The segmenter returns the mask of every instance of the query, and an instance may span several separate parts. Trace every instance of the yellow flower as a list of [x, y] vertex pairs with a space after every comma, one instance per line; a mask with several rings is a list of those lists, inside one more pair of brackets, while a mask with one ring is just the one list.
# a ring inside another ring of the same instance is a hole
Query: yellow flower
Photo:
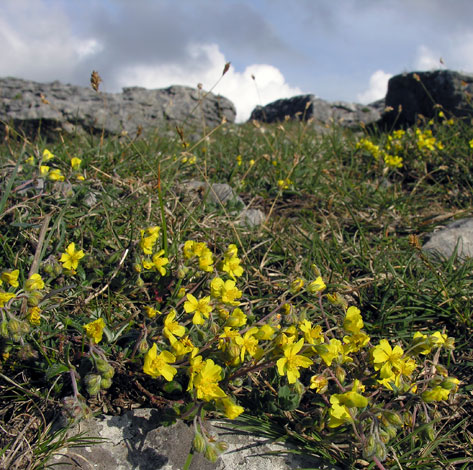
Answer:
[[274, 329], [270, 324], [264, 324], [264, 325], [260, 327], [258, 331], [255, 335], [256, 338], [260, 340], [265, 340], [267, 341], [272, 339], [276, 331], [275, 327]]
[[326, 287], [326, 286], [321, 276], [319, 276], [307, 286], [307, 291], [312, 294], [323, 291]]
[[237, 257], [238, 253], [238, 248], [236, 244], [229, 244], [224, 254], [224, 258], [227, 260], [228, 260], [232, 258]]
[[157, 346], [154, 342], [153, 345], [145, 355], [143, 371], [145, 373], [153, 378], [157, 378], [162, 376], [168, 381], [172, 381], [178, 369], [168, 364], [174, 363], [176, 359], [174, 355], [168, 351], [162, 351], [158, 356], [157, 351]]
[[420, 332], [415, 332], [413, 336], [412, 345], [410, 349], [411, 354], [421, 354], [426, 355], [430, 353], [432, 348], [432, 343], [430, 338], [426, 335]]
[[203, 255], [199, 257], [199, 269], [200, 269], [205, 272], [212, 272], [213, 268], [213, 256], [209, 249]]
[[173, 336], [168, 338], [170, 342], [173, 352], [177, 358], [189, 353], [191, 358], [195, 356], [198, 352], [198, 348], [194, 346], [194, 345], [188, 335], [178, 340]]
[[224, 304], [235, 306], [239, 306], [239, 302], [234, 299], [238, 299], [242, 296], [242, 292], [236, 287], [235, 281], [231, 280], [226, 280], [222, 287], [221, 294], [221, 299]]
[[240, 335], [236, 336], [234, 341], [240, 348], [240, 359], [242, 363], [245, 358], [247, 352], [251, 357], [255, 358], [261, 351], [258, 347], [258, 339], [254, 336], [258, 331], [258, 327], [253, 327], [245, 333], [243, 337]]
[[147, 316], [148, 316], [148, 318], [152, 319], [157, 316], [155, 315], [162, 313], [150, 306], [145, 306], [144, 308]]
[[73, 157], [70, 162], [71, 166], [73, 170], [78, 170], [80, 167], [82, 161], [80, 158], [74, 157]]
[[55, 156], [55, 155], [51, 153], [48, 149], [44, 149], [43, 152], [42, 157], [43, 155], [43, 161], [48, 161], [54, 158]]
[[299, 325], [299, 329], [304, 333], [305, 342], [312, 345], [319, 344], [324, 341], [323, 340], [322, 328], [319, 324], [313, 327], [311, 322], [307, 320], [303, 320]]
[[153, 264], [157, 270], [158, 270], [161, 275], [161, 276], [165, 276], [166, 272], [166, 270], [163, 266], [167, 265], [169, 262], [168, 258], [162, 257], [162, 256], [165, 252], [164, 250], [160, 250], [159, 252], [153, 255], [152, 260]]
[[245, 313], [239, 308], [235, 308], [232, 313], [228, 317], [225, 324], [226, 326], [235, 327], [239, 327], [244, 326], [247, 322], [247, 317]]
[[205, 364], [204, 363], [201, 355], [193, 357], [190, 361], [189, 360], [190, 364], [188, 369], [189, 377], [190, 375], [187, 391], [192, 391], [194, 387], [194, 380], [197, 375], [203, 368]]
[[284, 190], [289, 188], [292, 184], [292, 181], [288, 178], [284, 178], [286, 179], [282, 179], [278, 180], [277, 185], [278, 183], [279, 188]]
[[384, 161], [386, 165], [387, 166], [391, 168], [402, 168], [403, 166], [403, 158], [396, 155], [392, 155], [385, 153], [384, 156]]
[[283, 349], [284, 357], [278, 359], [277, 364], [278, 371], [281, 376], [287, 375], [288, 383], [295, 383], [300, 376], [299, 367], [307, 368], [312, 364], [312, 360], [304, 356], [296, 354], [300, 351], [304, 344], [304, 339], [301, 338], [297, 343], [284, 346]]
[[326, 377], [322, 375], [318, 375], [318, 376], [315, 375], [311, 377], [310, 382], [309, 388], [311, 389], [315, 389], [316, 392], [322, 394], [326, 392], [328, 388], [328, 381]]
[[327, 366], [331, 366], [333, 360], [337, 358], [344, 353], [342, 345], [340, 340], [332, 338], [328, 344], [324, 343], [316, 346], [316, 351], [326, 364]]
[[440, 386], [436, 386], [432, 389], [424, 391], [421, 395], [422, 399], [427, 403], [435, 401], [440, 401], [447, 400], [450, 393], [450, 390], [445, 389]]
[[64, 268], [73, 271], [78, 268], [79, 260], [85, 256], [83, 250], [76, 250], [74, 241], [67, 246], [65, 253], [61, 254], [60, 262], [63, 263]]
[[212, 359], [207, 359], [203, 364], [203, 366], [199, 373], [195, 376], [193, 384], [196, 390], [196, 397], [205, 401], [209, 401], [213, 399], [223, 398], [227, 397], [225, 393], [218, 385], [218, 382], [222, 379], [221, 374], [222, 368], [218, 365], [216, 365]]
[[222, 406], [224, 409], [225, 416], [229, 419], [233, 419], [237, 418], [240, 414], [244, 412], [244, 408], [241, 406], [235, 404], [231, 399], [227, 398], [222, 398], [224, 399], [218, 400], [218, 404]]
[[39, 325], [41, 320], [41, 310], [40, 308], [36, 306], [37, 307], [32, 307], [28, 312], [28, 321], [33, 325]]
[[49, 177], [50, 180], [55, 181], [64, 181], [65, 178], [60, 169], [52, 169], [49, 173], [48, 177]]
[[210, 301], [210, 296], [205, 297], [199, 300], [195, 298], [192, 294], [187, 294], [187, 300], [184, 304], [184, 309], [187, 313], [191, 313], [195, 312], [192, 320], [195, 325], [200, 325], [204, 323], [203, 317], [208, 318], [211, 311], [213, 306], [209, 305]]
[[221, 266], [221, 270], [228, 273], [234, 281], [236, 277], [240, 277], [243, 273], [244, 271], [243, 269], [240, 265], [241, 261], [238, 257], [235, 256], [224, 260]]
[[1, 279], [6, 282], [10, 284], [11, 286], [15, 288], [19, 286], [18, 278], [19, 274], [19, 269], [11, 271], [6, 271], [1, 274]]
[[[342, 394], [334, 394], [330, 397], [331, 407], [329, 411], [329, 415], [330, 417], [328, 425], [330, 427], [337, 427], [345, 423], [353, 420], [352, 414], [356, 413], [356, 408], [365, 408], [368, 404], [368, 399], [359, 393], [359, 391], [364, 391], [364, 386], [357, 380], [355, 380], [351, 390]], [[349, 409], [354, 410], [350, 413]]]
[[144, 254], [151, 255], [155, 244], [159, 236], [160, 226], [152, 226], [140, 231], [141, 235], [140, 246]]
[[382, 339], [379, 345], [374, 347], [372, 350], [373, 361], [375, 370], [379, 370], [381, 379], [382, 378], [390, 377], [393, 373], [392, 368], [398, 368], [401, 364], [401, 359], [404, 353], [402, 348], [396, 345], [393, 350], [386, 339]]
[[103, 329], [105, 328], [105, 324], [104, 319], [100, 318], [96, 320], [85, 325], [84, 324], [84, 328], [86, 331], [87, 336], [90, 338], [97, 344], [102, 340], [103, 334]]
[[41, 275], [36, 273], [36, 274], [31, 275], [29, 279], [26, 281], [25, 285], [25, 289], [28, 291], [36, 290], [40, 290], [44, 288], [45, 287], [45, 283], [42, 279]]
[[168, 339], [172, 335], [180, 337], [185, 334], [185, 327], [179, 324], [175, 319], [177, 313], [174, 309], [165, 317], [164, 324], [163, 333]]
[[7, 292], [0, 292], [0, 307], [4, 307], [5, 303], [7, 303], [12, 299], [16, 297], [16, 294]]
[[363, 332], [358, 332], [360, 333], [355, 333], [351, 335], [345, 336], [343, 338], [344, 348], [345, 354], [347, 354], [358, 351], [362, 348], [367, 345], [370, 340], [369, 336]]
[[353, 420], [351, 416], [347, 407], [341, 404], [337, 394], [333, 394], [330, 398], [331, 407], [329, 411], [329, 418], [328, 427], [334, 428], [342, 425]]
[[50, 168], [50, 167], [45, 165], [41, 165], [40, 168], [40, 175], [44, 177], [48, 175]]
[[295, 294], [299, 292], [303, 288], [304, 284], [304, 280], [300, 278], [298, 278], [291, 282], [290, 290], [292, 294]]
[[435, 332], [430, 336], [431, 340], [435, 346], [439, 347], [443, 347], [447, 349], [454, 349], [454, 338], [449, 337], [445, 334], [441, 333], [438, 331], [436, 332]]
[[221, 297], [222, 293], [222, 289], [224, 285], [224, 281], [220, 277], [216, 277], [210, 282], [211, 294], [211, 296], [217, 299]]
[[347, 309], [344, 322], [342, 327], [347, 331], [351, 333], [355, 333], [355, 334], [360, 332], [364, 325], [360, 311], [357, 307], [352, 306]]

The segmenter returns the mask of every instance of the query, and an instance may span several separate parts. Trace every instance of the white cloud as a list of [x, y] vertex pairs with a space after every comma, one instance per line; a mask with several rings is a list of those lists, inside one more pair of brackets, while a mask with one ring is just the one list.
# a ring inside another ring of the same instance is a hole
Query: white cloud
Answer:
[[172, 84], [186, 85], [194, 87], [201, 83], [205, 90], [209, 90], [218, 82], [213, 91], [226, 97], [233, 102], [237, 110], [237, 121], [242, 122], [248, 119], [255, 106], [259, 104], [266, 104], [277, 99], [291, 96], [302, 93], [300, 89], [287, 84], [281, 72], [275, 67], [265, 64], [256, 64], [246, 67], [242, 73], [238, 72], [231, 66], [227, 73], [222, 77], [222, 72], [226, 62], [225, 56], [216, 44], [193, 44], [188, 47], [188, 60], [182, 62], [157, 65], [142, 65], [126, 66], [115, 75], [119, 77], [116, 83], [117, 87], [132, 86], [142, 86], [146, 88], [157, 88], [166, 87]]
[[421, 71], [429, 70], [439, 69], [442, 65], [440, 61], [442, 56], [433, 51], [425, 45], [422, 45], [418, 47], [415, 61], [414, 66], [416, 70], [423, 70]]
[[378, 70], [372, 74], [369, 80], [369, 88], [364, 92], [357, 95], [357, 101], [368, 104], [375, 101], [385, 97], [387, 90], [388, 82], [392, 75], [387, 73], [382, 70]]

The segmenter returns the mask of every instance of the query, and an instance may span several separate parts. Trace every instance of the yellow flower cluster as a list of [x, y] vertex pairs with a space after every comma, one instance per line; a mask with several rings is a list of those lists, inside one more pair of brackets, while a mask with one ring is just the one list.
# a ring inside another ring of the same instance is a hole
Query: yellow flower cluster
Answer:
[[139, 257], [135, 265], [135, 269], [140, 273], [143, 267], [146, 271], [156, 271], [162, 276], [166, 276], [166, 269], [165, 267], [169, 262], [168, 258], [164, 256], [165, 250], [163, 249], [156, 251], [156, 245], [159, 238], [160, 228], [159, 226], [152, 226], [140, 231], [141, 236], [139, 245], [145, 257]]

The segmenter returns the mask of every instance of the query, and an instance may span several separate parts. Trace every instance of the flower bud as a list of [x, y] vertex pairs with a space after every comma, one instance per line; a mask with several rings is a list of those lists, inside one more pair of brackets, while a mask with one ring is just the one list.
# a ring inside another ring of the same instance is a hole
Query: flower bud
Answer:
[[321, 275], [321, 273], [319, 269], [315, 264], [311, 264], [310, 269], [311, 267], [311, 270], [315, 276], [316, 277], [322, 276]]
[[146, 339], [145, 338], [141, 340], [138, 346], [138, 350], [141, 354], [145, 354], [149, 349], [149, 345]]
[[213, 335], [216, 335], [219, 331], [220, 329], [217, 323], [212, 322], [210, 325], [210, 330]]
[[7, 339], [9, 336], [9, 327], [8, 329], [9, 322], [7, 321], [2, 321], [0, 325], [0, 334], [3, 338]]
[[294, 389], [295, 393], [296, 393], [301, 396], [304, 394], [305, 390], [305, 388], [302, 383], [298, 380], [297, 379], [294, 385]]
[[42, 269], [46, 274], [51, 275], [54, 273], [54, 269], [53, 265], [49, 263], [45, 263], [42, 267]]
[[391, 411], [385, 411], [387, 410], [383, 411], [383, 414], [387, 421], [394, 426], [401, 427], [403, 426], [403, 421], [401, 417], [396, 413]]
[[205, 451], [206, 447], [206, 442], [204, 438], [200, 432], [196, 431], [194, 436], [193, 443], [192, 442], [193, 447], [197, 452], [202, 453]]
[[103, 389], [109, 389], [112, 384], [112, 379], [110, 378], [106, 378], [102, 376], [102, 379], [100, 383], [100, 388]]
[[346, 377], [346, 373], [344, 369], [340, 366], [339, 365], [336, 367], [335, 374], [337, 378], [340, 382], [342, 385], [344, 382]]
[[370, 434], [367, 439], [365, 446], [363, 450], [363, 457], [368, 460], [369, 460], [375, 455], [376, 449], [376, 441], [374, 435]]
[[29, 307], [35, 307], [39, 304], [43, 297], [43, 294], [39, 291], [31, 291], [28, 297], [27, 302], [27, 303]]
[[62, 264], [56, 263], [55, 262], [53, 269], [53, 271], [56, 276], [60, 276], [63, 272], [63, 268]]
[[219, 453], [221, 453], [227, 450], [228, 448], [228, 443], [227, 443], [224, 441], [220, 441], [215, 444], [216, 450]]
[[208, 444], [205, 449], [204, 454], [205, 458], [212, 463], [214, 463], [217, 461], [218, 457], [218, 455], [213, 445], [209, 444]]
[[303, 288], [304, 284], [304, 280], [300, 278], [298, 278], [291, 282], [290, 289], [291, 294], [295, 294], [299, 292]]
[[142, 267], [140, 263], [137, 262], [133, 264], [133, 268], [136, 273], [141, 273], [142, 269]]
[[10, 319], [8, 322], [8, 331], [12, 334], [16, 334], [20, 333], [21, 326], [21, 322], [19, 320], [15, 319]]
[[376, 444], [375, 446], [376, 448], [375, 453], [379, 460], [382, 462], [387, 459], [387, 450], [385, 444], [380, 440], [376, 440]]
[[84, 377], [84, 381], [88, 393], [93, 396], [98, 394], [101, 388], [102, 377], [100, 375], [96, 374], [88, 374]]
[[111, 379], [114, 375], [115, 372], [113, 367], [104, 359], [100, 358], [99, 358], [95, 360], [95, 362], [97, 370], [103, 378]]
[[182, 266], [178, 269], [177, 274], [178, 279], [184, 279], [189, 271], [189, 268], [184, 266]]
[[443, 389], [451, 391], [451, 390], [455, 390], [457, 389], [460, 382], [458, 379], [451, 377], [447, 377], [440, 385]]
[[233, 379], [231, 383], [236, 387], [241, 387], [243, 384], [243, 378], [239, 377]]
[[427, 423], [424, 427], [422, 431], [422, 436], [430, 441], [434, 441], [435, 439], [435, 434], [432, 423]]
[[138, 276], [136, 283], [137, 287], [142, 287], [144, 286], [144, 282], [142, 278], [140, 277], [142, 276]]
[[231, 342], [229, 346], [226, 349], [226, 351], [230, 357], [231, 359], [239, 357], [240, 353], [240, 347], [236, 344], [232, 342]]
[[20, 361], [27, 361], [32, 359], [36, 359], [38, 357], [38, 353], [33, 348], [30, 344], [27, 343], [20, 347], [20, 348], [18, 352], [18, 357]]

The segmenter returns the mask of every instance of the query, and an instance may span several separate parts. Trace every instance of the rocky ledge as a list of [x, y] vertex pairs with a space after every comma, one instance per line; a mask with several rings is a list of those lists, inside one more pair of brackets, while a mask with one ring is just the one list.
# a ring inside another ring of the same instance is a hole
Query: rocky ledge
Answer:
[[63, 84], [57, 81], [46, 84], [9, 77], [0, 79], [0, 134], [5, 133], [5, 125], [13, 126], [15, 130], [29, 137], [34, 137], [40, 133], [43, 138], [57, 137], [58, 131], [81, 134], [97, 134], [114, 135], [127, 134], [132, 137], [141, 132], [145, 133], [170, 124], [181, 126], [200, 128], [204, 125], [210, 128], [217, 126], [224, 118], [229, 122], [234, 122], [236, 113], [233, 103], [222, 96], [209, 94], [202, 90], [183, 86], [171, 86], [167, 88], [150, 90], [138, 87], [124, 88], [122, 93], [109, 93], [97, 92], [90, 88]]

